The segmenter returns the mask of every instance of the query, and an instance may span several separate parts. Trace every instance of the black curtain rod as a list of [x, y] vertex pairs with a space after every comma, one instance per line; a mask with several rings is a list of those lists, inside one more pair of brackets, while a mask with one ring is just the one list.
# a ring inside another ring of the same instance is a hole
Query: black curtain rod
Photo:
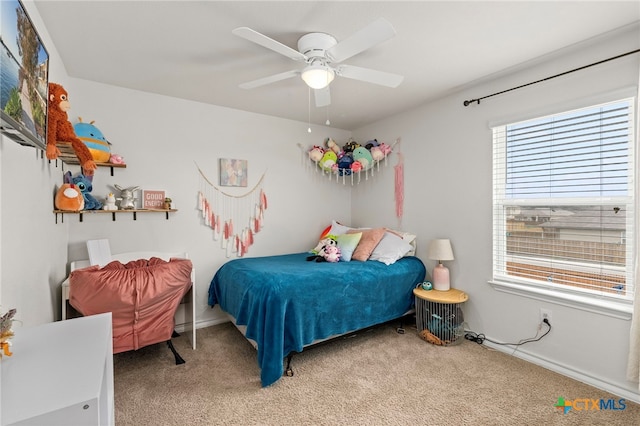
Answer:
[[636, 50], [632, 51], [622, 54], [603, 60], [558, 74], [535, 81], [515, 87], [505, 90], [498, 92], [482, 97], [476, 99], [466, 100], [462, 103], [465, 107], [475, 102], [479, 105], [481, 100], [494, 96], [518, 89], [545, 81], [568, 74], [610, 61], [633, 54], [640, 52], [640, 48]]

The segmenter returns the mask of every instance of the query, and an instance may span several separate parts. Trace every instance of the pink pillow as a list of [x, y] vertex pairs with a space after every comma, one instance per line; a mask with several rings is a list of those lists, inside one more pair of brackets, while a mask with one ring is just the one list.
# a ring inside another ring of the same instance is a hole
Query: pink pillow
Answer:
[[362, 233], [360, 240], [352, 256], [352, 260], [364, 261], [368, 260], [371, 254], [383, 237], [386, 231], [385, 228], [376, 228], [374, 229], [352, 229], [347, 231], [348, 234], [358, 233]]

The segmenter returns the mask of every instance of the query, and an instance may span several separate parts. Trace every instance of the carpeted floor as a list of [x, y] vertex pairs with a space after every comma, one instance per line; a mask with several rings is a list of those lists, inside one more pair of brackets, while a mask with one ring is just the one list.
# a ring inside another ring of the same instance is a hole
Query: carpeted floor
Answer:
[[271, 387], [261, 388], [255, 350], [230, 323], [197, 330], [198, 349], [193, 351], [184, 337], [174, 338], [174, 344], [187, 363], [177, 367], [166, 344], [154, 345], [137, 351], [119, 354], [114, 357], [116, 425], [440, 425], [640, 425], [640, 405], [625, 400], [626, 408], [616, 410], [592, 410], [591, 401], [588, 410], [569, 410], [566, 414], [555, 406], [560, 396], [566, 399], [615, 400], [615, 408], [622, 408], [618, 397], [516, 358], [468, 341], [450, 347], [436, 347], [421, 340], [414, 329], [408, 328], [406, 334], [396, 334], [394, 322], [348, 338], [340, 339], [312, 348], [293, 358], [294, 377], [284, 377]]

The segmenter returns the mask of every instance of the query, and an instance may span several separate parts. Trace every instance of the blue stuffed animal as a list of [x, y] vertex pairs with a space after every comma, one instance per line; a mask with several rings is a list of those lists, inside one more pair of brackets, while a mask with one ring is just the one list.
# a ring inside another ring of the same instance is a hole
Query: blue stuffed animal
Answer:
[[71, 172], [67, 172], [64, 176], [64, 183], [72, 184], [78, 187], [81, 192], [83, 196], [84, 202], [84, 210], [98, 210], [102, 209], [103, 203], [98, 200], [90, 193], [92, 190], [92, 180], [93, 176], [85, 176], [81, 173], [73, 177]]

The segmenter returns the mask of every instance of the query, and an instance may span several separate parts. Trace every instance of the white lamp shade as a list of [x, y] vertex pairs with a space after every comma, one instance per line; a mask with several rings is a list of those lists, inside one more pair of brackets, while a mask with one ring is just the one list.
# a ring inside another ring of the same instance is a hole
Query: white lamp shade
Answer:
[[428, 258], [432, 260], [436, 260], [440, 261], [447, 260], [454, 260], [451, 244], [449, 239], [435, 239], [430, 242], [428, 249]]
[[310, 65], [303, 70], [301, 77], [305, 82], [308, 86], [314, 89], [320, 89], [324, 88], [330, 84], [333, 80], [335, 76], [334, 71], [330, 68], [325, 66], [319, 65]]

